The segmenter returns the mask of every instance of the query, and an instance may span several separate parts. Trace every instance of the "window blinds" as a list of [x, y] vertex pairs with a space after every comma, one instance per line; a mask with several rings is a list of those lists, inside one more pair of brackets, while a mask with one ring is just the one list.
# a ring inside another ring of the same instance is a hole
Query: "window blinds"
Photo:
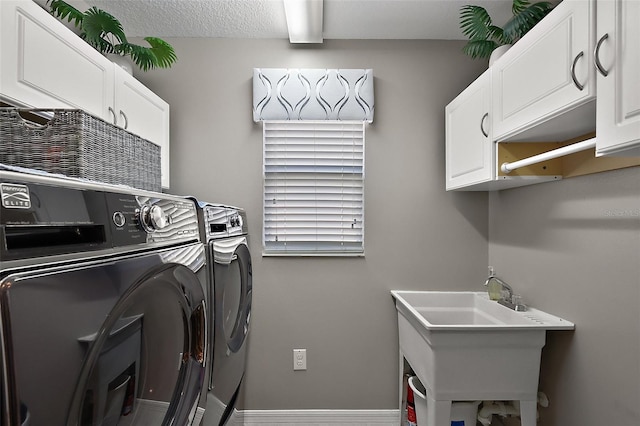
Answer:
[[361, 254], [364, 250], [363, 242], [364, 236], [364, 123], [349, 121], [265, 121], [263, 127], [264, 150], [263, 155], [264, 201], [263, 247], [265, 254]]

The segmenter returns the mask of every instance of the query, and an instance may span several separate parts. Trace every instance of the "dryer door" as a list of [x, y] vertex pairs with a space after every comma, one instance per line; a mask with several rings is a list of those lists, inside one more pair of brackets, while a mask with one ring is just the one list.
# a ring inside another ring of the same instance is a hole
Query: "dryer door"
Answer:
[[222, 343], [220, 338], [224, 337], [224, 343], [226, 350], [234, 353], [238, 352], [244, 343], [249, 329], [252, 293], [252, 267], [250, 254], [245, 237], [217, 240], [213, 241], [214, 255], [214, 286], [216, 323], [218, 330], [222, 329], [222, 335], [216, 336], [216, 344]]
[[214, 264], [213, 271], [214, 316], [213, 360], [210, 378], [207, 414], [215, 419], [223, 421], [233, 407], [233, 402], [243, 378], [246, 362], [246, 338], [249, 331], [252, 295], [252, 265], [246, 237], [235, 237], [212, 241], [209, 249], [213, 251]]
[[206, 331], [206, 310], [204, 293], [200, 281], [191, 270], [181, 265], [170, 264], [154, 270], [146, 277], [133, 285], [122, 295], [98, 331], [79, 340], [87, 343], [89, 348], [71, 408], [68, 425], [190, 425], [195, 417], [202, 390], [205, 369]]
[[204, 410], [198, 410], [205, 377], [207, 311], [202, 283], [206, 278], [204, 274], [204, 250], [201, 244], [161, 252], [119, 257], [13, 273], [0, 280], [0, 299], [3, 379], [2, 426], [19, 426], [29, 417], [29, 426], [77, 425], [190, 425]]

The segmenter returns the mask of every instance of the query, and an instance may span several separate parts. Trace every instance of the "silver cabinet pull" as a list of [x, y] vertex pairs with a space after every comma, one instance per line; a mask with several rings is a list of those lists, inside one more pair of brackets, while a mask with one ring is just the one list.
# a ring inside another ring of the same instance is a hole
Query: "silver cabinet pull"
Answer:
[[595, 63], [596, 67], [601, 74], [605, 77], [608, 75], [609, 71], [604, 69], [604, 68], [601, 62], [600, 63], [599, 52], [602, 44], [608, 37], [608, 33], [605, 33], [599, 40], [595, 48], [594, 53]]
[[112, 114], [113, 120], [113, 124], [116, 125], [117, 125], [117, 117], [115, 112], [113, 108], [112, 107], [108, 107], [109, 112]]
[[480, 128], [482, 133], [485, 137], [489, 137], [488, 132], [485, 131], [484, 127], [484, 123], [486, 119], [489, 115], [489, 113], [488, 112], [483, 115], [483, 116], [480, 123]]
[[125, 113], [121, 110], [120, 109], [120, 114], [124, 119], [125, 120], [124, 129], [127, 129], [128, 127], [128, 119]]
[[584, 85], [578, 82], [577, 78], [575, 74], [575, 70], [578, 60], [584, 56], [584, 51], [581, 51], [574, 59], [571, 69], [571, 77], [576, 87], [581, 91], [584, 89]]

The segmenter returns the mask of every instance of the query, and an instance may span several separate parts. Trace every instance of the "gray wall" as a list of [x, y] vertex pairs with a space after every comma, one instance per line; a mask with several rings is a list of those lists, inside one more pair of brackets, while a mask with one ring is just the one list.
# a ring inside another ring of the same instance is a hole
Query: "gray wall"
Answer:
[[543, 354], [540, 387], [550, 398], [551, 406], [541, 411], [541, 424], [545, 426], [567, 425], [576, 426], [635, 426], [640, 424], [640, 167], [621, 170], [498, 192], [490, 195], [490, 231], [489, 260], [499, 275], [523, 295], [526, 303], [574, 322], [576, 326], [575, 332], [549, 332]]
[[[549, 332], [542, 360], [541, 389], [550, 396], [551, 406], [540, 411], [543, 426], [632, 426], [640, 423], [640, 167], [493, 193], [444, 193], [443, 107], [482, 71], [483, 64], [469, 61], [459, 53], [460, 43], [419, 41], [329, 41], [316, 48], [291, 47], [286, 41], [173, 39], [180, 61], [171, 69], [151, 72], [138, 77], [171, 104], [172, 192], [240, 205], [248, 209], [255, 278], [254, 306], [247, 381], [244, 398], [246, 409], [345, 408], [394, 408], [397, 404], [397, 339], [395, 313], [388, 289], [481, 289], [488, 263], [525, 298], [525, 302], [577, 323], [575, 332]], [[253, 67], [373, 67], [376, 93], [376, 120], [367, 130], [366, 175], [366, 258], [261, 258], [261, 126], [251, 121], [251, 71]], [[308, 371], [292, 372], [292, 348], [308, 348]]]
[[[487, 267], [488, 198], [485, 193], [452, 194], [444, 192], [444, 106], [487, 67], [462, 56], [460, 42], [400, 41], [327, 41], [319, 47], [294, 47], [284, 40], [170, 39], [180, 59], [172, 69], [155, 71], [137, 76], [171, 105], [171, 192], [243, 206], [248, 212], [254, 268], [254, 300], [244, 403], [246, 409], [388, 409], [397, 407], [398, 358], [396, 316], [389, 289], [481, 289]], [[362, 258], [261, 258], [262, 126], [252, 122], [251, 85], [252, 67], [323, 68], [374, 68], [376, 107], [375, 122], [366, 129], [366, 256]], [[308, 371], [293, 372], [292, 348], [308, 348]]]

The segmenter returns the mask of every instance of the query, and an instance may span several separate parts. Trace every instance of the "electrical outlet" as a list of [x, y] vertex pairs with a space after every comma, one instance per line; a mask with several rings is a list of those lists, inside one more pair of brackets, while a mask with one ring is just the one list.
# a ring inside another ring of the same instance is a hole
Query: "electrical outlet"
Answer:
[[296, 370], [306, 370], [307, 368], [307, 358], [306, 349], [293, 349], [293, 369]]

